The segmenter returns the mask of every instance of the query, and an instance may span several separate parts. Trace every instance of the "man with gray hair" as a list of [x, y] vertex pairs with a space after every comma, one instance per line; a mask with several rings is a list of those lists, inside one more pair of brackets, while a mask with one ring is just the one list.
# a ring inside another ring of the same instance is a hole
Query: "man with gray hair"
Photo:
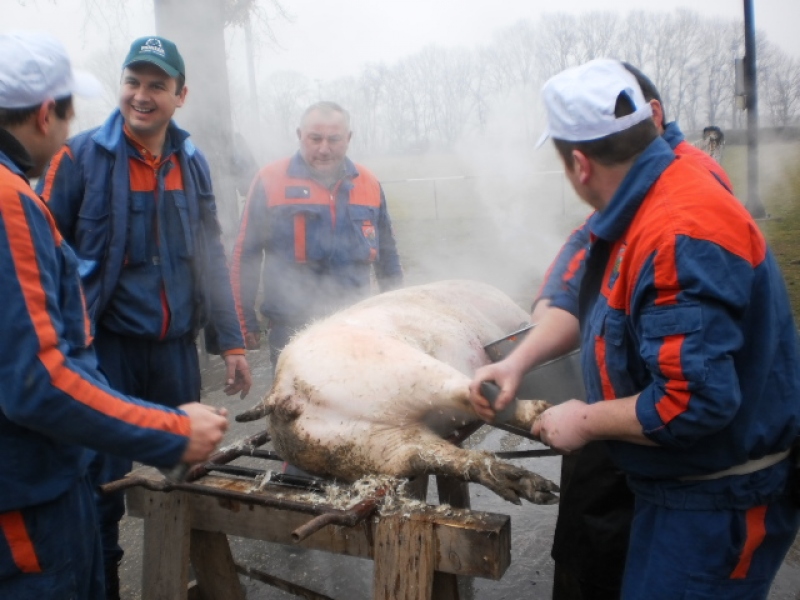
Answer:
[[617, 61], [599, 59], [565, 71], [548, 80], [543, 89], [549, 135], [561, 156], [567, 177], [579, 196], [598, 211], [589, 219], [590, 242], [584, 275], [577, 286], [559, 289], [536, 327], [504, 361], [478, 369], [471, 387], [471, 401], [480, 415], [490, 421], [495, 412], [479, 392], [480, 382], [494, 379], [503, 389], [494, 406], [499, 412], [511, 400], [524, 371], [579, 344], [588, 402], [571, 400], [548, 409], [535, 422], [531, 432], [553, 448], [568, 454], [600, 439], [617, 467], [625, 472], [636, 501], [621, 597], [666, 600], [689, 597], [764, 598], [800, 526], [800, 509], [789, 493], [800, 475], [793, 468], [789, 453], [800, 432], [800, 359], [797, 330], [780, 270], [760, 231], [746, 210], [704, 167], [678, 157], [656, 130], [651, 110], [634, 77]]
[[260, 327], [255, 307], [260, 277], [264, 288], [260, 311], [268, 323], [270, 355], [274, 369], [279, 354], [293, 333], [313, 319], [325, 316], [369, 295], [373, 273], [382, 292], [402, 285], [403, 276], [384, 193], [376, 177], [363, 165], [354, 164], [346, 155], [352, 135], [349, 113], [335, 102], [323, 101], [309, 106], [303, 114], [297, 132], [300, 148], [294, 156], [267, 165], [259, 171], [250, 189], [233, 255], [232, 280], [237, 309], [248, 349], [258, 348], [260, 344]]

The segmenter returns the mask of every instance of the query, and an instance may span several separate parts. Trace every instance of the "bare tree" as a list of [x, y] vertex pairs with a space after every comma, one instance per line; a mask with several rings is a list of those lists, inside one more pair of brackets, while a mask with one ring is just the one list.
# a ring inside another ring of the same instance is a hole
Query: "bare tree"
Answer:
[[607, 58], [615, 55], [618, 49], [616, 41], [619, 27], [619, 18], [616, 13], [607, 11], [592, 11], [580, 15], [576, 20], [576, 33], [580, 46], [578, 62], [585, 62], [597, 58]]
[[261, 121], [264, 126], [264, 134], [267, 138], [266, 150], [269, 158], [276, 158], [296, 148], [297, 144], [296, 131], [302, 112], [316, 97], [313, 84], [309, 78], [299, 73], [292, 71], [283, 71], [274, 74], [264, 81], [260, 89], [260, 115]]
[[482, 54], [482, 59], [490, 65], [490, 76], [496, 91], [502, 91], [514, 89], [520, 86], [526, 88], [540, 83], [540, 72], [534, 24], [528, 20], [522, 20], [510, 27], [505, 28], [499, 31], [494, 35], [493, 42]]
[[544, 14], [539, 23], [539, 34], [536, 38], [537, 44], [537, 54], [540, 58], [541, 71], [543, 80], [567, 68], [580, 63], [579, 46], [576, 17], [565, 13]]
[[631, 11], [623, 21], [617, 41], [617, 51], [619, 56], [638, 68], [645, 70], [657, 60], [655, 53], [652, 32], [659, 27], [663, 14], [643, 11]]
[[796, 124], [800, 115], [800, 60], [789, 56], [775, 46], [770, 45], [762, 50], [760, 65], [760, 98], [772, 125], [783, 128]]

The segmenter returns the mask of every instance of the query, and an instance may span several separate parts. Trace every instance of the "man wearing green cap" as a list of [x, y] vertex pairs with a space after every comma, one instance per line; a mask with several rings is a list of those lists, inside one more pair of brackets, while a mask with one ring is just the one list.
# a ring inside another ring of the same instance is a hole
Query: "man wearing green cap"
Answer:
[[[184, 62], [174, 43], [161, 37], [152, 36], [135, 39], [123, 64], [119, 106], [102, 126], [73, 137], [51, 162], [37, 189], [49, 206], [62, 235], [76, 251], [88, 309], [95, 329], [95, 344], [101, 367], [115, 389], [172, 407], [200, 399], [200, 371], [195, 341], [199, 330], [205, 326], [207, 348], [224, 356], [228, 394], [247, 394], [251, 380], [233, 300], [207, 160], [171, 118], [187, 97]], [[107, 598], [118, 598], [118, 564], [123, 554], [118, 542], [118, 523], [124, 513], [123, 495], [98, 497], [98, 505], [106, 571]], [[130, 461], [103, 454], [93, 462], [97, 483], [118, 479], [131, 469]]]

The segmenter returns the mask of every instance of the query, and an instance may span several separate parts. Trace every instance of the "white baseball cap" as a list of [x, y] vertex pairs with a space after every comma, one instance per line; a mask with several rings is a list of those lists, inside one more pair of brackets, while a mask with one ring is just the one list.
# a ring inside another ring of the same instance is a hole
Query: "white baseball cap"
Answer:
[[59, 99], [75, 94], [88, 97], [98, 96], [102, 90], [100, 82], [93, 76], [85, 72], [73, 70], [67, 52], [59, 40], [47, 33], [39, 31], [13, 31], [0, 33], [0, 108], [15, 109], [34, 107], [49, 99]]
[[[585, 142], [603, 138], [627, 129], [652, 117], [652, 108], [645, 98], [635, 78], [619, 61], [610, 59], [596, 59], [582, 65], [565, 70], [549, 79], [542, 88], [542, 95], [547, 115], [547, 127], [537, 143], [538, 148], [550, 137], [571, 142]], [[615, 116], [615, 107], [620, 94], [626, 94], [634, 109], [633, 113], [620, 117]]]

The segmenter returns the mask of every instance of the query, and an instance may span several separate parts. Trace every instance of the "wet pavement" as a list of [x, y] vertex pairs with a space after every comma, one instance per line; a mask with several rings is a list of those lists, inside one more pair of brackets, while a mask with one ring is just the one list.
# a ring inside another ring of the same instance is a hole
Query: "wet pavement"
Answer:
[[[500, 498], [482, 486], [470, 484], [470, 496], [473, 510], [507, 514], [511, 517], [512, 539], [512, 562], [500, 581], [463, 578], [459, 583], [462, 600], [545, 600], [551, 597], [553, 562], [549, 555], [558, 506], [539, 506], [526, 503], [516, 506]], [[234, 558], [237, 562], [292, 582], [335, 599], [364, 600], [371, 598], [373, 561], [300, 548], [238, 538], [231, 536], [229, 540]], [[233, 416], [251, 407], [267, 392], [271, 378], [267, 353], [262, 351], [249, 354], [255, 381], [253, 389], [247, 398], [227, 397], [221, 391], [223, 376], [218, 359], [211, 359], [204, 371], [204, 401], [215, 406], [227, 406]], [[126, 552], [121, 571], [122, 600], [138, 600], [140, 596], [142, 524], [140, 520], [126, 517], [122, 524], [122, 542]], [[800, 536], [773, 584], [769, 600], [800, 600]], [[465, 445], [493, 451], [530, 449], [541, 446], [529, 440], [495, 429], [483, 427]], [[283, 600], [297, 597], [266, 584], [240, 576], [248, 600]], [[513, 462], [557, 482], [559, 478], [560, 459], [556, 457], [518, 459]], [[224, 444], [243, 439], [262, 430], [265, 423], [233, 423]], [[431, 480], [429, 502], [437, 503], [435, 486]]]

